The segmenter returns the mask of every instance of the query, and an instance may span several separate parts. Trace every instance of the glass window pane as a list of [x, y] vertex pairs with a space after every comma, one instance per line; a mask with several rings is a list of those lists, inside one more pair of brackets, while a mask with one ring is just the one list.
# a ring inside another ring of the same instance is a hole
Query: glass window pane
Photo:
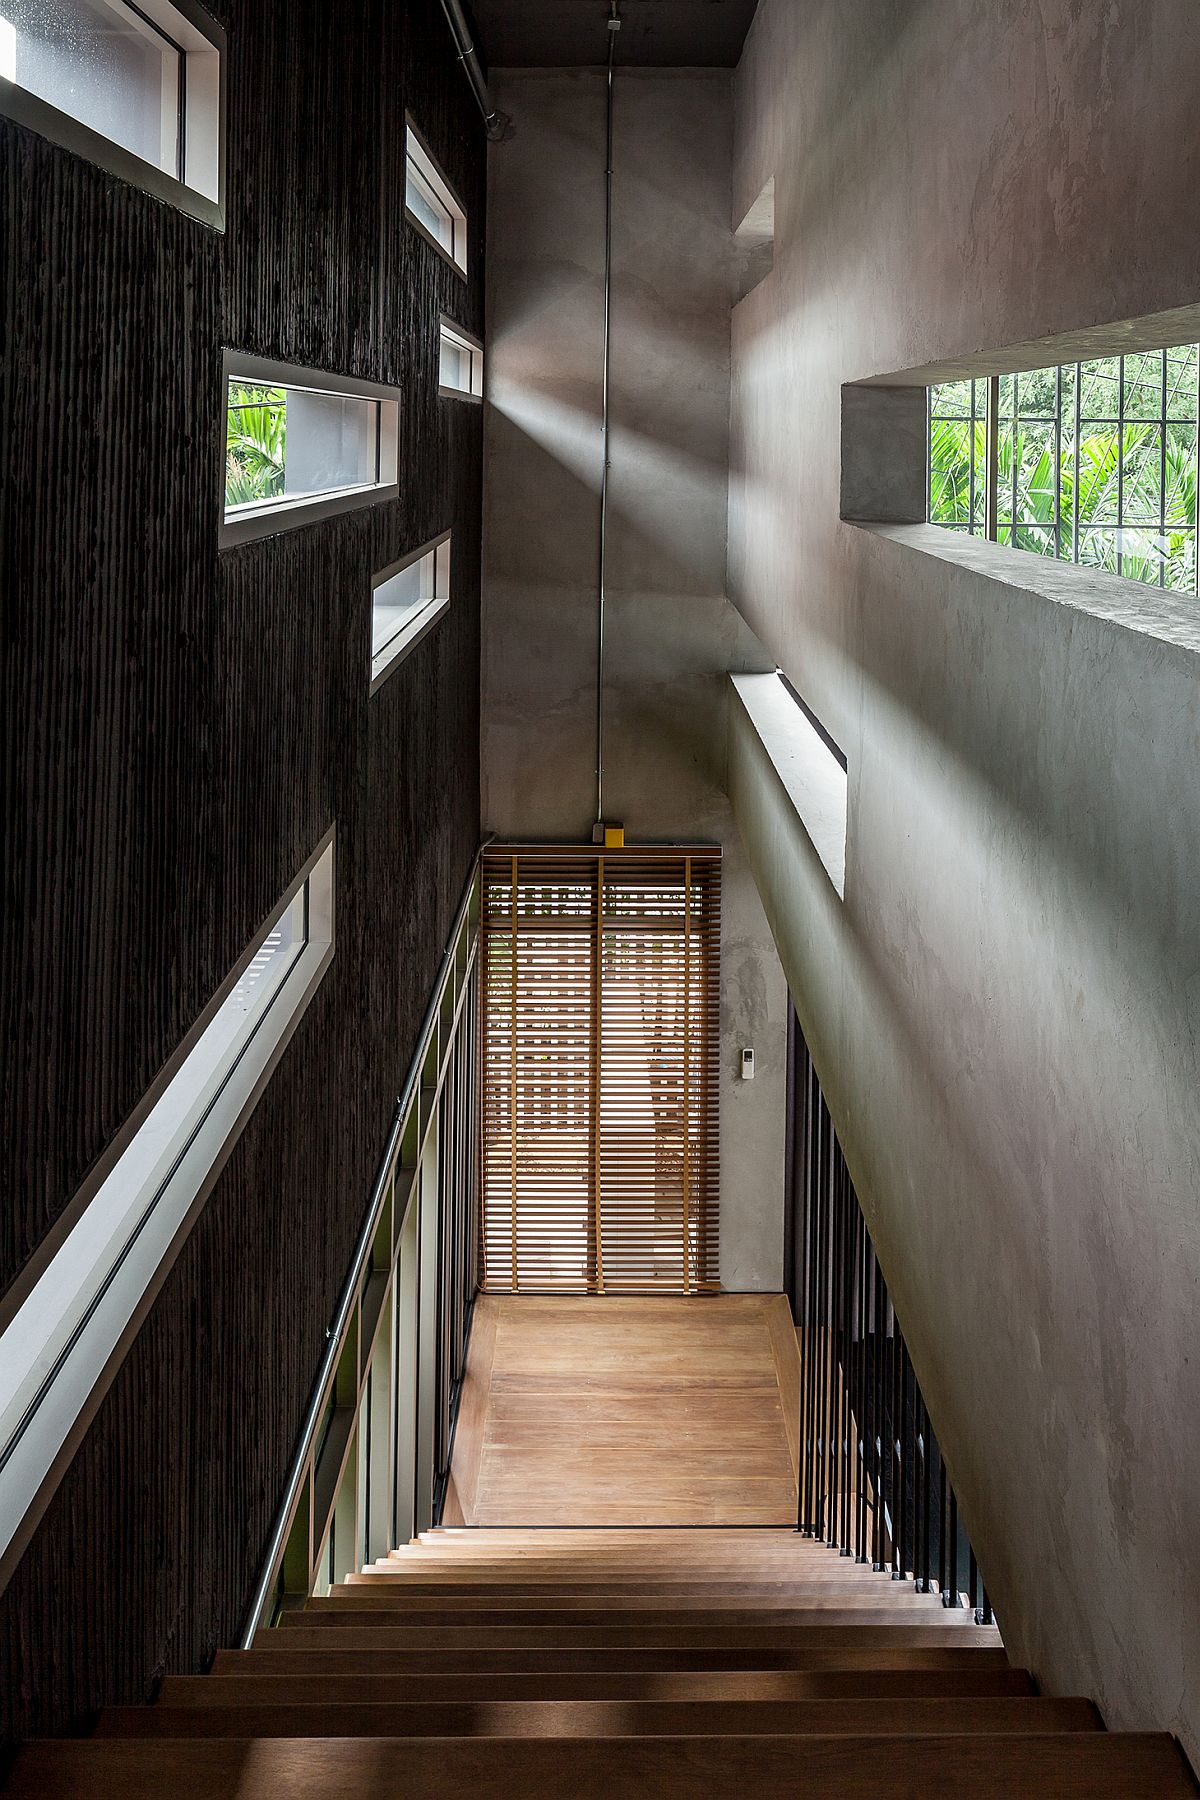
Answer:
[[941, 524], [968, 524], [971, 518], [972, 428], [969, 419], [933, 419], [931, 423], [930, 441], [931, 469], [930, 494], [930, 521]]
[[177, 47], [121, 0], [4, 0], [0, 32], [0, 75], [160, 169], [178, 176], [181, 56]]
[[[1126, 425], [1123, 441], [1123, 490], [1122, 505], [1123, 523], [1154, 523], [1160, 519], [1162, 488], [1162, 429], [1158, 424]], [[1161, 390], [1158, 402], [1161, 408]]]
[[1056, 368], [1044, 369], [1021, 374], [1018, 379], [1018, 404], [1021, 415], [1034, 415], [1045, 418], [1054, 416], [1056, 405]]
[[1196, 590], [1196, 534], [1194, 529], [1186, 532], [1169, 531], [1166, 542], [1166, 552], [1164, 560], [1164, 585], [1170, 589], [1194, 594]]
[[1055, 533], [1052, 526], [1034, 526], [1019, 523], [1015, 529], [1015, 547], [1033, 552], [1041, 555], [1053, 557], [1056, 553]]
[[1169, 418], [1195, 421], [1197, 413], [1197, 375], [1198, 357], [1197, 346], [1191, 345], [1170, 349], [1166, 352], [1168, 401], [1167, 410]]
[[328, 492], [371, 483], [376, 479], [377, 455], [378, 403], [371, 400], [301, 389], [288, 390], [287, 407], [288, 438], [284, 470], [284, 492], [287, 497]]
[[282, 496], [284, 489], [284, 463], [287, 417], [287, 396], [282, 388], [230, 382], [228, 392], [225, 506], [260, 502]]
[[975, 384], [969, 380], [935, 384], [931, 390], [931, 414], [940, 417], [964, 417], [970, 415], [972, 408], [972, 391]]
[[227, 405], [226, 507], [249, 506], [372, 485], [379, 476], [379, 403], [374, 400], [307, 389], [274, 387], [230, 380]]
[[1022, 421], [1017, 442], [1018, 465], [1016, 518], [1021, 521], [1053, 526], [1055, 517], [1056, 481], [1055, 456], [1055, 429], [1052, 423]]
[[1080, 370], [1081, 388], [1080, 404], [1081, 416], [1086, 420], [1117, 420], [1119, 404], [1119, 358], [1110, 358], [1083, 363]]
[[374, 590], [372, 625], [372, 654], [377, 655], [406, 624], [434, 598], [435, 558], [431, 551], [381, 583]]
[[450, 387], [469, 392], [471, 386], [470, 351], [453, 340], [443, 335], [441, 342], [439, 380], [441, 386]]
[[1165, 514], [1167, 522], [1185, 526], [1194, 526], [1196, 522], [1197, 488], [1197, 442], [1195, 425], [1171, 422], [1166, 427], [1166, 450], [1167, 472]]
[[407, 166], [406, 204], [414, 215], [439, 243], [452, 250], [453, 246], [453, 220], [440, 203], [421, 173], [410, 159]]
[[1124, 407], [1126, 419], [1158, 419], [1162, 412], [1162, 388], [1164, 360], [1162, 351], [1129, 354], [1124, 359]]
[[1115, 528], [1094, 527], [1081, 530], [1079, 560], [1082, 565], [1103, 569], [1113, 573], [1117, 572], [1117, 533]]
[[1078, 500], [1080, 528], [1108, 522], [1116, 523], [1118, 490], [1118, 437], [1114, 428], [1094, 425], [1090, 430], [1084, 424], [1081, 428], [1079, 455]]

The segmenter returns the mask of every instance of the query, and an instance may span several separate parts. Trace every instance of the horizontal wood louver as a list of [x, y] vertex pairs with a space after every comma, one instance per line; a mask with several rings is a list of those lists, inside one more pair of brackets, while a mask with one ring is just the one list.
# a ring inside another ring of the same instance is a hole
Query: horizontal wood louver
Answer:
[[513, 1292], [695, 1292], [718, 1287], [718, 1154], [720, 850], [715, 847], [490, 846], [483, 857], [482, 978], [482, 1282], [486, 1289]]

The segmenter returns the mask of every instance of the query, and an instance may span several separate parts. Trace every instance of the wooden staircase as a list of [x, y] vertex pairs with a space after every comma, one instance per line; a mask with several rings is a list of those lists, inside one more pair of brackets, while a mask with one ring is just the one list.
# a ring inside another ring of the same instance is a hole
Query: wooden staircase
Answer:
[[12, 1800], [354, 1800], [404, 1796], [490, 1797], [807, 1796], [844, 1800], [1101, 1796], [1113, 1800], [1197, 1793], [1180, 1753], [1167, 1735], [1107, 1734], [1090, 1701], [1039, 1697], [1028, 1673], [1010, 1665], [997, 1631], [783, 1529], [504, 1529], [435, 1530], [259, 1635], [252, 1650], [220, 1652], [208, 1676], [166, 1678], [155, 1705], [107, 1710], [90, 1739], [29, 1744], [20, 1752], [10, 1781]]

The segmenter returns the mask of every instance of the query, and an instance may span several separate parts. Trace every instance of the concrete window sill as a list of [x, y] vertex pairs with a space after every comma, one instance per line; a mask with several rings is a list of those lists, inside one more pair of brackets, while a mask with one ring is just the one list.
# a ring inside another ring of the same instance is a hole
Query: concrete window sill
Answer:
[[1192, 655], [1200, 655], [1200, 602], [1195, 597], [1163, 590], [1110, 573], [1047, 558], [934, 525], [846, 521], [857, 529], [1014, 589], [1030, 593], [1051, 604], [1068, 607], [1144, 637], [1172, 645]]

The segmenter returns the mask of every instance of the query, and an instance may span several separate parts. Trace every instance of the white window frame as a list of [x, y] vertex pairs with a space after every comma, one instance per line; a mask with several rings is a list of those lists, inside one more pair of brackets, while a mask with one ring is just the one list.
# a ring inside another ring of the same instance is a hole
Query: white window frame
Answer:
[[[405, 216], [411, 226], [465, 279], [467, 274], [467, 217], [465, 209], [454, 189], [440, 168], [411, 117], [406, 115]], [[409, 206], [407, 199], [409, 165], [432, 194], [435, 203], [448, 215], [452, 224], [452, 249], [448, 247], [430, 232]]]
[[[370, 690], [372, 696], [385, 679], [434, 627], [450, 605], [449, 585], [450, 577], [451, 532], [447, 531], [374, 574], [372, 581], [372, 595], [386, 581], [427, 557], [434, 557], [435, 588], [444, 585], [447, 592], [433, 596], [372, 656]], [[444, 554], [444, 576], [438, 564]]]
[[[441, 314], [439, 320], [438, 352], [439, 356], [439, 395], [444, 398], [482, 402], [484, 380], [483, 343], [447, 315]], [[469, 388], [443, 385], [440, 380], [440, 365], [442, 346], [447, 342], [467, 355], [469, 360]]]
[[271, 360], [227, 349], [223, 358], [222, 410], [224, 418], [231, 380], [379, 402], [378, 458], [375, 481], [313, 495], [285, 496], [231, 509], [225, 507], [225, 437], [223, 432], [220, 470], [221, 548], [227, 548], [320, 520], [366, 505], [395, 499], [398, 495], [399, 417], [399, 390], [382, 384]]
[[[0, 1307], [0, 1584], [12, 1572], [48, 1503], [331, 961], [334, 951], [335, 830], [331, 829], [165, 1066]], [[300, 906], [306, 926], [295, 954], [267, 975], [257, 1005], [241, 1017], [227, 1005], [283, 915]]]
[[137, 10], [180, 50], [182, 67], [182, 179], [143, 158], [49, 102], [0, 75], [0, 114], [218, 230], [225, 229], [225, 79], [227, 38], [223, 28], [194, 0], [138, 0]]

